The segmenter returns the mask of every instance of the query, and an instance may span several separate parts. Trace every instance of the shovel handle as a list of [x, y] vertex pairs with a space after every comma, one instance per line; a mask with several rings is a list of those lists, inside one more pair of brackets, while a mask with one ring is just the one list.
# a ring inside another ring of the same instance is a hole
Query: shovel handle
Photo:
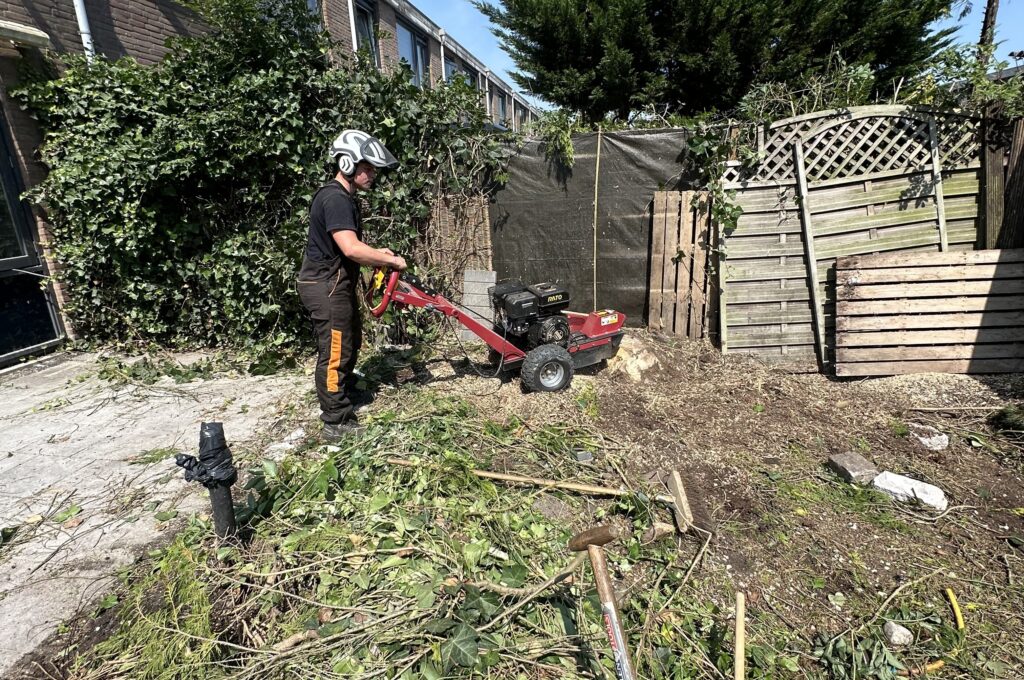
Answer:
[[613, 655], [617, 677], [621, 680], [637, 680], [631, 661], [625, 635], [623, 630], [613, 587], [602, 548], [596, 545], [589, 545], [587, 548], [594, 573], [605, 625]]

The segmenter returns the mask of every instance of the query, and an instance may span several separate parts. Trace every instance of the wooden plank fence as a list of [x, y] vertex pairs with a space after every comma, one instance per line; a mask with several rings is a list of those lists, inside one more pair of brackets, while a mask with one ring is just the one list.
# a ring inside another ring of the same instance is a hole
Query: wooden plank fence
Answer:
[[696, 339], [708, 337], [714, 332], [715, 323], [713, 312], [717, 306], [717, 298], [709, 270], [713, 265], [710, 221], [707, 192], [658, 192], [654, 193], [648, 325], [651, 330]]
[[836, 375], [841, 376], [872, 376], [932, 372], [965, 373], [1024, 372], [1024, 250], [983, 250], [970, 252], [919, 253], [891, 253], [838, 258], [836, 265]]
[[895, 251], [962, 251], [974, 248], [983, 229], [979, 216], [980, 171], [978, 121], [954, 114], [937, 114], [898, 107], [863, 107], [844, 111], [820, 112], [773, 123], [758, 140], [763, 162], [746, 175], [739, 165], [725, 173], [726, 188], [737, 191], [736, 201], [743, 211], [736, 226], [721, 235], [725, 258], [720, 270], [721, 334], [723, 351], [749, 353], [811, 371], [832, 364], [835, 348], [835, 261], [841, 257]]

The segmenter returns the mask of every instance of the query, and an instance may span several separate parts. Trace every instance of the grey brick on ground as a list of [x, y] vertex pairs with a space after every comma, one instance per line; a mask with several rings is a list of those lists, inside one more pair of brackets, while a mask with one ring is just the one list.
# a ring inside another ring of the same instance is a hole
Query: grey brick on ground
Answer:
[[878, 471], [873, 464], [862, 456], [854, 452], [847, 452], [829, 457], [828, 466], [847, 482], [864, 485], [868, 484], [878, 475]]

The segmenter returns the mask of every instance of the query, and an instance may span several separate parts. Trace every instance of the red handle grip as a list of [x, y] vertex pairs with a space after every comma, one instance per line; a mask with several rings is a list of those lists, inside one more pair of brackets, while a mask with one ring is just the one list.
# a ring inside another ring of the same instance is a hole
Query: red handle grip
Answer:
[[[400, 277], [400, 271], [391, 271], [381, 301], [374, 307], [371, 306], [370, 311], [373, 316], [377, 318], [383, 315], [390, 303], [395, 289]], [[370, 305], [375, 288], [370, 288], [367, 294], [367, 303]], [[374, 278], [376, 277], [376, 272], [381, 271], [387, 271], [387, 268], [376, 268]]]

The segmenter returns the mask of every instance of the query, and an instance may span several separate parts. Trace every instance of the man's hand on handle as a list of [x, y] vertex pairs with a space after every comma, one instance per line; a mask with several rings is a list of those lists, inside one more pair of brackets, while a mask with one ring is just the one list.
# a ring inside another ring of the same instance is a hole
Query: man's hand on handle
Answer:
[[387, 266], [398, 271], [403, 271], [407, 268], [407, 264], [404, 258], [396, 255], [390, 248], [380, 248], [379, 251], [384, 254], [389, 256], [393, 259]]

